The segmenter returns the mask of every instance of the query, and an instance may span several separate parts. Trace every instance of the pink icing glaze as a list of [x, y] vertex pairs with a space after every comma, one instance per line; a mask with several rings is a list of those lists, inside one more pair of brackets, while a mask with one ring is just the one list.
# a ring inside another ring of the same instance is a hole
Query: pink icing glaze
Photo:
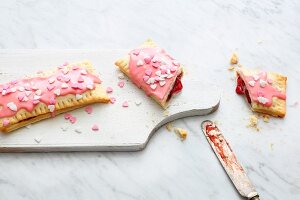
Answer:
[[[286, 99], [286, 94], [279, 91], [274, 87], [271, 85], [273, 81], [272, 80], [267, 78], [267, 74], [266, 72], [262, 72], [258, 74], [257, 73], [258, 80], [255, 80], [253, 76], [244, 76], [242, 77], [245, 83], [247, 90], [248, 90], [252, 101], [257, 102], [261, 104], [258, 99], [258, 97], [263, 97], [267, 99], [268, 101], [264, 104], [262, 105], [269, 107], [272, 105], [272, 99], [273, 97], [277, 97], [284, 100]], [[266, 81], [266, 84], [263, 88], [260, 84], [260, 80]], [[249, 84], [249, 81], [255, 81], [255, 83], [253, 87]]]
[[[179, 63], [170, 56], [161, 48], [147, 48], [135, 49], [130, 52], [130, 57], [129, 68], [131, 80], [140, 88], [141, 88], [145, 91], [147, 95], [152, 95], [159, 99], [164, 99], [170, 89], [171, 85], [176, 77], [175, 75], [178, 69]], [[144, 64], [140, 67], [138, 61], [144, 61]], [[161, 75], [167, 75], [168, 72], [170, 76], [166, 77], [161, 77]], [[159, 84], [159, 81], [161, 81], [164, 83]]]
[[[23, 79], [5, 84], [0, 85], [0, 104], [2, 108], [0, 111], [0, 118], [6, 117], [10, 117], [15, 115], [16, 111], [12, 111], [7, 105], [8, 103], [13, 102], [17, 107], [17, 111], [24, 109], [31, 112], [38, 103], [41, 102], [45, 103], [47, 105], [51, 105], [55, 104], [55, 98], [58, 96], [54, 94], [55, 89], [60, 89], [60, 96], [64, 96], [70, 94], [81, 94], [89, 90], [86, 86], [88, 84], [100, 84], [101, 80], [97, 77], [89, 73], [84, 76], [80, 71], [82, 70], [70, 70], [66, 75], [62, 72], [64, 68], [59, 69], [51, 76], [43, 78], [40, 77], [28, 79]], [[76, 87], [70, 87], [62, 89], [61, 86], [65, 81], [70, 86], [76, 83]], [[37, 89], [41, 90], [41, 96], [35, 94], [35, 93]], [[26, 90], [20, 91], [19, 87], [23, 87]], [[28, 99], [27, 101], [23, 101], [26, 95]], [[13, 92], [12, 91], [14, 87], [17, 91]], [[59, 80], [56, 78], [60, 77]]]

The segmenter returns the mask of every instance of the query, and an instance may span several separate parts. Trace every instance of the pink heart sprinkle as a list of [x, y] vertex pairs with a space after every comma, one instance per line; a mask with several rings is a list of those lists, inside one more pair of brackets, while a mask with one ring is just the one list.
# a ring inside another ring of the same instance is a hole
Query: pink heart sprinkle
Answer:
[[143, 76], [143, 79], [145, 82], [149, 80], [148, 79], [151, 77], [147, 76]]
[[162, 74], [166, 74], [167, 70], [168, 69], [162, 69], [161, 72]]
[[71, 116], [72, 118], [72, 115], [68, 113], [67, 113], [65, 114], [64, 115], [65, 120], [66, 119], [70, 119]]
[[79, 89], [82, 90], [86, 89], [86, 86], [82, 83], [81, 82], [78, 86]]
[[114, 104], [116, 102], [116, 98], [114, 97], [110, 97], [110, 103]]
[[125, 84], [125, 82], [126, 81], [122, 80], [118, 82], [118, 86], [121, 88], [123, 88]]
[[30, 91], [31, 89], [31, 87], [27, 85], [23, 88], [25, 88], [25, 90]]
[[70, 121], [73, 125], [77, 120], [77, 118], [71, 115], [69, 118]]
[[178, 66], [179, 64], [179, 62], [175, 60], [173, 62], [174, 65]]
[[84, 80], [82, 76], [79, 76], [78, 80], [76, 80], [80, 83], [84, 82]]
[[80, 68], [78, 66], [74, 66], [73, 65], [72, 70], [76, 70]]
[[145, 71], [145, 74], [149, 76], [152, 74], [152, 70], [149, 69]]
[[20, 94], [19, 96], [18, 94], [18, 100], [21, 101], [24, 99], [25, 95], [24, 94]]
[[151, 58], [147, 56], [147, 57], [144, 58], [145, 63], [148, 64], [150, 63], [152, 59]]
[[67, 66], [69, 63], [68, 62], [64, 62], [62, 66]]
[[99, 128], [95, 123], [92, 127], [93, 132], [94, 131], [98, 131], [99, 129]]
[[66, 76], [65, 78], [64, 76], [64, 80], [66, 83], [70, 81], [70, 77]]
[[140, 50], [133, 50], [133, 54], [136, 56], [138, 56], [140, 52]]
[[257, 94], [259, 96], [264, 97], [264, 93], [260, 91], [258, 91]]
[[267, 82], [270, 84], [274, 83], [273, 82], [273, 80], [271, 79], [267, 79]]
[[[4, 89], [6, 90], [9, 89], [10, 86], [8, 85], [4, 85], [3, 88]], [[29, 86], [29, 88], [30, 88], [30, 87]]]
[[35, 105], [41, 102], [38, 100], [33, 100], [33, 102], [31, 102]]
[[113, 92], [113, 89], [111, 87], [107, 87], [106, 92], [109, 93]]
[[128, 107], [129, 105], [127, 101], [124, 101], [122, 105], [122, 107]]
[[62, 82], [63, 80], [64, 82], [65, 77], [60, 75], [61, 76], [57, 76], [57, 80]]
[[85, 111], [89, 114], [91, 114], [93, 111], [93, 107], [91, 106], [87, 106], [85, 109]]
[[11, 81], [11, 85], [12, 84], [14, 85], [18, 83], [18, 80], [13, 80], [15, 81]]
[[79, 84], [77, 83], [72, 83], [71, 86], [73, 89], [78, 89], [79, 88]]
[[6, 119], [4, 119], [3, 122], [3, 126], [5, 126], [9, 125], [10, 121]]
[[49, 102], [51, 105], [55, 105], [56, 103], [56, 101], [54, 97], [51, 97]]
[[154, 68], [158, 68], [160, 65], [160, 63], [152, 63], [152, 65]]
[[53, 85], [48, 85], [47, 87], [48, 91], [49, 91], [53, 90], [55, 86]]
[[175, 72], [177, 69], [177, 67], [174, 67], [174, 66], [170, 68], [170, 70], [171, 72]]

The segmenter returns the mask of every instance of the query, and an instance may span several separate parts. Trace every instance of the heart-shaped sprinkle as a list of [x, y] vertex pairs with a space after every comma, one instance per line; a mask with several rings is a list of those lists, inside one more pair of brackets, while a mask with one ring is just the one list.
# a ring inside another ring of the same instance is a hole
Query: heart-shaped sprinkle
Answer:
[[143, 79], [146, 83], [150, 77], [148, 76], [143, 76]]
[[25, 91], [25, 94], [27, 97], [31, 95], [32, 92], [30, 91]]
[[69, 76], [65, 76], [64, 79], [64, 80], [67, 84], [70, 80], [70, 77]]
[[74, 130], [75, 132], [79, 134], [83, 132], [82, 131], [80, 127], [76, 127]]
[[39, 96], [43, 95], [42, 94], [42, 90], [39, 89], [35, 91], [35, 94]]
[[51, 97], [49, 101], [51, 105], [52, 103], [52, 105], [56, 104], [56, 101], [54, 97]]
[[14, 111], [17, 111], [17, 107], [15, 103], [13, 102], [9, 102], [8, 104], [7, 102], [7, 106], [10, 110]]
[[80, 68], [78, 66], [74, 66], [73, 65], [72, 70], [76, 70]]
[[93, 107], [91, 106], [87, 106], [85, 109], [85, 111], [89, 114], [91, 114], [93, 111]]
[[114, 104], [116, 102], [116, 98], [114, 97], [110, 97], [110, 103]]
[[19, 94], [18, 96], [18, 100], [21, 101], [24, 99], [25, 95], [23, 94]]
[[137, 67], [143, 66], [144, 64], [142, 60], [138, 60], [137, 65]]
[[256, 86], [255, 85], [255, 81], [253, 80], [249, 81], [248, 84], [252, 87]]
[[149, 76], [152, 74], [152, 70], [148, 69], [146, 71], [145, 69], [145, 73], [148, 77]]
[[260, 87], [262, 87], [262, 88], [266, 86], [267, 84], [267, 82], [261, 79], [260, 80]]
[[75, 96], [77, 101], [78, 100], [79, 100], [83, 98], [84, 97], [80, 94], [76, 94]]
[[18, 90], [21, 92], [23, 92], [25, 90], [24, 87], [20, 86], [19, 88], [18, 86]]
[[264, 97], [260, 96], [258, 97], [257, 98], [258, 102], [262, 104], [266, 104], [268, 101], [268, 99]]
[[87, 89], [86, 88], [86, 87], [83, 83], [79, 83], [81, 84], [78, 84], [78, 88], [81, 90]]
[[158, 76], [161, 76], [162, 75], [162, 71], [160, 70], [159, 70], [154, 73]]
[[[4, 85], [3, 88], [4, 89], [6, 90], [10, 88], [10, 86], [8, 85]], [[28, 83], [27, 85], [29, 85]]]
[[273, 80], [271, 79], [267, 79], [267, 82], [270, 84], [274, 83], [273, 82]]
[[118, 76], [119, 79], [124, 79], [125, 78], [123, 73], [119, 73]]
[[68, 84], [64, 83], [62, 83], [61, 88], [63, 89], [67, 89], [69, 87]]
[[62, 66], [67, 66], [69, 64], [66, 60], [66, 62], [64, 62]]
[[87, 84], [86, 87], [87, 88], [91, 90], [94, 88], [93, 84]]
[[99, 131], [99, 127], [95, 124], [92, 126], [92, 130], [95, 131]]
[[48, 85], [47, 87], [48, 91], [50, 91], [54, 89], [56, 87], [53, 85]]
[[6, 96], [7, 91], [8, 90], [3, 89], [2, 92], [3, 97], [5, 94]]
[[31, 102], [35, 105], [41, 102], [38, 100], [34, 100]]
[[73, 116], [69, 113], [65, 113], [67, 114], [64, 114], [64, 118], [66, 119], [70, 119], [71, 116]]
[[155, 55], [152, 59], [153, 64], [154, 63], [159, 62], [159, 58], [156, 56]]
[[146, 83], [149, 84], [153, 84], [155, 82], [155, 78], [153, 77], [152, 77], [148, 79]]
[[61, 82], [65, 80], [65, 77], [60, 75], [59, 77], [58, 75], [56, 79]]
[[79, 76], [77, 81], [80, 83], [84, 82], [84, 80], [82, 76]]
[[124, 80], [120, 80], [118, 83], [118, 86], [121, 88], [123, 88], [125, 84], [125, 81]]
[[87, 75], [87, 71], [84, 69], [83, 69], [79, 72], [83, 75]]
[[155, 69], [156, 68], [160, 67], [160, 64], [158, 63], [152, 63], [152, 65]]
[[152, 90], [155, 90], [157, 88], [157, 84], [151, 84], [150, 86]]
[[141, 103], [141, 100], [136, 100], [135, 103], [137, 106], [141, 105], [142, 101]]
[[48, 105], [48, 108], [50, 112], [54, 112], [55, 108], [55, 105]]
[[62, 71], [64, 75], [68, 74], [69, 70], [68, 68], [64, 68]]
[[173, 74], [169, 74], [166, 78], [168, 78], [168, 79], [173, 77], [174, 75]]
[[52, 77], [48, 79], [48, 81], [51, 85], [52, 84], [55, 82], [55, 78]]
[[177, 69], [178, 68], [174, 66], [173, 65], [170, 69], [171, 72], [175, 72]]
[[38, 90], [38, 88], [37, 87], [33, 85], [32, 87], [31, 85], [31, 89], [34, 90]]
[[109, 93], [113, 92], [113, 88], [109, 87], [107, 87], [106, 92]]
[[52, 92], [57, 96], [59, 96], [61, 93], [60, 89], [57, 89]]
[[14, 87], [9, 90], [13, 93], [15, 93], [17, 89]]
[[160, 86], [164, 86], [166, 83], [166, 81], [160, 81], [159, 84]]
[[35, 137], [34, 140], [36, 143], [39, 143], [43, 140], [41, 138], [37, 137]]
[[253, 79], [256, 81], [259, 80], [260, 77], [257, 75], [253, 75]]
[[30, 99], [26, 96], [24, 96], [24, 99], [23, 97], [22, 102], [26, 102]]
[[173, 60], [173, 62], [172, 63], [177, 66], [179, 65], [179, 62], [177, 60]]
[[6, 119], [4, 119], [2, 123], [3, 123], [3, 126], [5, 126], [9, 125], [10, 121]]
[[125, 101], [122, 103], [122, 107], [128, 107], [129, 105], [127, 101]]
[[133, 54], [136, 56], [138, 56], [140, 52], [140, 50], [133, 50]]
[[27, 91], [31, 91], [31, 87], [28, 85], [24, 85], [25, 90]]
[[79, 84], [77, 83], [71, 83], [71, 87], [74, 89], [78, 89], [79, 88]]
[[14, 85], [18, 83], [18, 80], [14, 80], [10, 82], [13, 86]]
[[73, 125], [77, 120], [77, 118], [73, 116], [70, 116], [69, 120]]
[[149, 55], [145, 55], [144, 57], [144, 61], [147, 65], [148, 64], [151, 62], [151, 59]]
[[39, 100], [41, 97], [42, 96], [34, 95], [33, 99], [35, 100]]

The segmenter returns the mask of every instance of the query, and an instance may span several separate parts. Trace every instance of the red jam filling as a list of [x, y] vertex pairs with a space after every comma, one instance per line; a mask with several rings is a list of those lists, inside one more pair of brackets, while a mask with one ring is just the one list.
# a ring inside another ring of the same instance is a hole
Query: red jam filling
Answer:
[[236, 93], [240, 95], [244, 95], [244, 93], [246, 97], [249, 104], [251, 104], [251, 99], [249, 95], [249, 93], [246, 87], [244, 82], [239, 75], [237, 79]]
[[173, 87], [169, 94], [168, 99], [167, 97], [167, 101], [169, 101], [173, 95], [179, 93], [183, 88], [182, 81], [181, 83], [182, 74], [181, 74], [177, 76]]

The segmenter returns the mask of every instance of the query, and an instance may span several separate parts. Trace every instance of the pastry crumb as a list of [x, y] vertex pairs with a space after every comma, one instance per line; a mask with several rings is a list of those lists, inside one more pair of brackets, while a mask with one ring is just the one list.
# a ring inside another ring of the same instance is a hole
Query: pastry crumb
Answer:
[[169, 111], [165, 110], [163, 113], [163, 116], [167, 117], [168, 115], [169, 117]]
[[261, 117], [263, 117], [263, 121], [267, 123], [269, 122], [270, 117], [271, 116], [266, 114]]
[[42, 139], [38, 137], [37, 137], [35, 139], [34, 137], [34, 141], [37, 143], [40, 143]]
[[166, 128], [169, 132], [173, 131], [173, 127], [172, 123], [168, 123], [166, 124]]
[[249, 128], [253, 128], [257, 130], [258, 132], [259, 130], [258, 126], [257, 128], [258, 123], [258, 119], [257, 116], [253, 115], [251, 115], [249, 119], [249, 122], [247, 126]]
[[241, 68], [244, 67], [239, 63], [236, 65]]
[[228, 67], [229, 72], [230, 71], [234, 70], [234, 66], [232, 65]]
[[187, 131], [181, 128], [174, 128], [174, 132], [180, 136], [181, 140], [185, 140], [187, 136]]
[[232, 64], [237, 64], [238, 62], [238, 58], [236, 53], [233, 53], [231, 57], [230, 62]]

